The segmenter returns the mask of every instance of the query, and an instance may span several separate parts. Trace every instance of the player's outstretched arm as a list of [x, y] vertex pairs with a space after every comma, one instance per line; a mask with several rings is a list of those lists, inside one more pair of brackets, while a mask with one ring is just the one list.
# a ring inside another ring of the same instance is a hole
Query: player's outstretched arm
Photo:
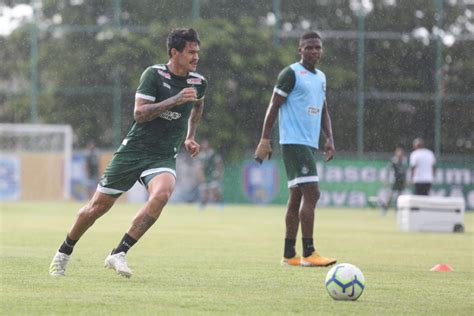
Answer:
[[322, 116], [322, 131], [325, 138], [324, 153], [326, 157], [326, 161], [329, 161], [333, 159], [335, 153], [335, 149], [332, 130], [332, 124], [328, 108], [328, 105], [326, 101], [325, 102], [323, 107]]
[[278, 115], [278, 111], [280, 107], [285, 101], [286, 97], [280, 95], [274, 92], [271, 99], [268, 107], [266, 113], [262, 130], [262, 135], [259, 143], [254, 154], [254, 158], [257, 162], [262, 163], [266, 158], [271, 159], [272, 149], [270, 143], [270, 136], [272, 128], [276, 119]]
[[197, 101], [193, 107], [191, 111], [190, 116], [188, 120], [188, 129], [186, 139], [184, 144], [186, 149], [191, 155], [192, 158], [199, 154], [200, 150], [200, 145], [194, 140], [197, 127], [201, 119], [203, 111], [204, 106], [204, 102], [201, 98], [201, 100]]
[[175, 95], [167, 99], [157, 103], [152, 103], [151, 101], [143, 99], [139, 97], [135, 98], [134, 114], [134, 118], [137, 123], [141, 123], [145, 122], [150, 121], [158, 117], [164, 112], [174, 107], [175, 106], [190, 102], [194, 102], [197, 101], [197, 96], [195, 88], [185, 88]]

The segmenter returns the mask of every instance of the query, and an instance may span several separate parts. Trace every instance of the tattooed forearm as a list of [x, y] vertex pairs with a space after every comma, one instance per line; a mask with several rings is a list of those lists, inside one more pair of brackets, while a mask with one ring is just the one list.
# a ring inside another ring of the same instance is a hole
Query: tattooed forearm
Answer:
[[164, 112], [170, 109], [175, 106], [176, 102], [176, 97], [172, 97], [168, 99], [158, 103], [141, 103], [135, 106], [134, 114], [134, 118], [137, 123], [141, 123], [153, 120], [159, 116]]
[[151, 103], [150, 101], [139, 98], [136, 98], [135, 103], [134, 114], [134, 118], [137, 123], [141, 123], [153, 120], [159, 116], [164, 112], [170, 109], [175, 106], [188, 103], [189, 102], [200, 102], [197, 99], [196, 89], [191, 87], [183, 89], [177, 94], [169, 98], [157, 103]]

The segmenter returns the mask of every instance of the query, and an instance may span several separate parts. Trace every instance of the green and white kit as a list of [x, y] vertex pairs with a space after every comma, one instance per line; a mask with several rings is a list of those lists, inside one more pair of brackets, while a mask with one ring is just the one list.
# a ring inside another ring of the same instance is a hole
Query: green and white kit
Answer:
[[317, 149], [309, 146], [297, 144], [285, 144], [281, 145], [283, 161], [285, 166], [288, 182], [288, 188], [296, 187], [305, 183], [319, 182], [316, 166], [317, 158]]
[[[189, 116], [195, 103], [189, 102], [174, 107], [163, 113], [152, 121], [140, 123], [134, 121], [127, 135], [118, 149], [114, 154], [113, 158], [107, 167], [98, 185], [98, 191], [115, 196], [119, 195], [129, 190], [137, 180], [146, 186], [154, 175], [167, 171], [176, 177], [176, 157], [186, 135]], [[156, 103], [160, 102], [176, 95], [184, 88], [192, 87], [196, 89], [199, 100], [203, 100], [207, 86], [207, 80], [196, 72], [190, 72], [187, 77], [180, 77], [172, 73], [165, 64], [150, 66], [143, 72], [135, 96]]]

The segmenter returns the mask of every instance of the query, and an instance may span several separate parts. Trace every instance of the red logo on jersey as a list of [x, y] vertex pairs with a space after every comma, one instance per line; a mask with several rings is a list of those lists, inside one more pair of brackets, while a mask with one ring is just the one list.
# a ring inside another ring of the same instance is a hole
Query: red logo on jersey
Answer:
[[202, 84], [202, 80], [199, 78], [189, 78], [188, 80], [187, 78], [187, 83], [190, 84], [198, 84], [198, 85]]
[[157, 70], [159, 74], [163, 77], [167, 79], [170, 79], [171, 78], [170, 74], [165, 72], [161, 70]]
[[300, 70], [299, 73], [302, 75], [306, 75], [308, 72], [304, 70]]

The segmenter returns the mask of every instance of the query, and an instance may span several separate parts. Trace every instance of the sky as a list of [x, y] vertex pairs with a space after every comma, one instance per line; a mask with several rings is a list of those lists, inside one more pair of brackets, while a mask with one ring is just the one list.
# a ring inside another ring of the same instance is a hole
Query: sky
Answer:
[[32, 19], [33, 13], [33, 8], [29, 5], [24, 4], [20, 4], [13, 7], [4, 6], [0, 6], [0, 36], [7, 36], [16, 28], [23, 23]]
[[[413, 30], [413, 36], [421, 40], [426, 44], [429, 43], [430, 33], [434, 33], [438, 32], [442, 39], [444, 44], [448, 46], [453, 46], [455, 39], [464, 29], [470, 33], [474, 33], [474, 12], [466, 8], [464, 16], [460, 16], [456, 22], [451, 25], [445, 25], [445, 31], [436, 29], [430, 30], [423, 27]], [[12, 7], [4, 5], [0, 5], [0, 36], [6, 36], [11, 35], [12, 31], [24, 23], [30, 21], [33, 17], [33, 7], [27, 4], [19, 4]], [[359, 11], [365, 14], [369, 14], [373, 10], [374, 0], [350, 0], [350, 6], [353, 11]], [[467, 5], [474, 5], [474, 0], [447, 0], [448, 5], [456, 5], [461, 2]], [[392, 6], [397, 5], [399, 0], [383, 0], [385, 5]], [[82, 0], [69, 0], [71, 5], [81, 5], [85, 2]], [[270, 12], [267, 18], [269, 24], [275, 23], [273, 13]], [[37, 2], [38, 7], [41, 7], [41, 2]], [[282, 27], [285, 29], [287, 23]], [[418, 12], [423, 15], [421, 11]], [[418, 16], [417, 11], [417, 17], [422, 18]]]

